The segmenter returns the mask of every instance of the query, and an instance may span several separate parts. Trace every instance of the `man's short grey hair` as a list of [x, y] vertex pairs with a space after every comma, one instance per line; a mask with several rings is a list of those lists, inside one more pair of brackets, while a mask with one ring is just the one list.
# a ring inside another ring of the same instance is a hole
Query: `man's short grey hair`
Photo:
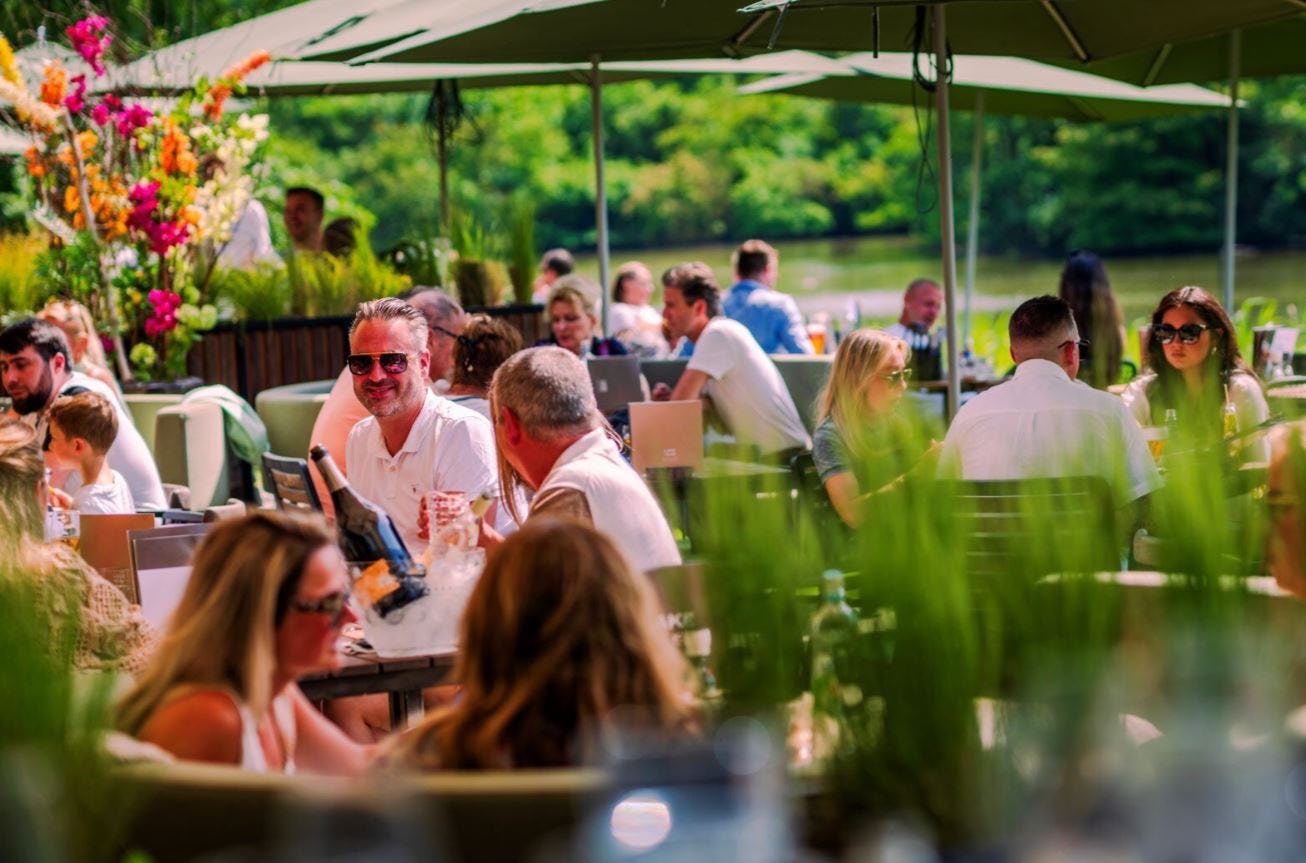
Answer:
[[454, 329], [455, 324], [460, 323], [465, 314], [461, 305], [442, 290], [427, 287], [417, 289], [407, 297], [407, 301], [425, 316], [429, 327], [434, 328]]
[[427, 319], [419, 310], [409, 303], [394, 297], [388, 297], [369, 301], [360, 304], [348, 334], [351, 343], [354, 334], [361, 323], [375, 320], [379, 321], [400, 320], [406, 321], [412, 334], [414, 349], [419, 352], [426, 349], [428, 330]]
[[566, 349], [554, 346], [543, 346], [524, 350], [510, 357], [496, 371], [491, 384], [490, 399], [496, 418], [503, 407], [511, 410], [531, 437], [541, 440], [549, 440], [588, 432], [599, 426], [601, 421], [589, 375], [585, 365], [577, 356]]

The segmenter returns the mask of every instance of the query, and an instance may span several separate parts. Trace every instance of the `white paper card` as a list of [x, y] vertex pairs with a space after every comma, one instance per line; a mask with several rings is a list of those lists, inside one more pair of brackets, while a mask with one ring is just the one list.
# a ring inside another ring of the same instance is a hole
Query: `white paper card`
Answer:
[[142, 612], [148, 621], [161, 631], [165, 629], [169, 618], [179, 603], [192, 571], [190, 566], [142, 570], [137, 572], [140, 594], [140, 604]]

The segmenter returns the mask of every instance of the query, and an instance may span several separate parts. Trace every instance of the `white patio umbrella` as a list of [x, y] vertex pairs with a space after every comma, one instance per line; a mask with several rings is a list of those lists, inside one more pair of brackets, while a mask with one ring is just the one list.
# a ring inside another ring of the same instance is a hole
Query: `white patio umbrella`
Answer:
[[[975, 112], [962, 336], [963, 343], [969, 338], [977, 256], [984, 113], [1062, 118], [1086, 121], [1121, 121], [1223, 108], [1227, 100], [1222, 94], [1190, 84], [1146, 88], [1020, 58], [967, 56], [955, 57], [949, 94], [951, 108]], [[742, 95], [779, 92], [840, 101], [900, 104], [915, 104], [925, 96], [916, 82], [913, 55], [901, 53], [881, 54], [860, 53], [840, 58], [845, 70], [836, 75], [786, 75], [754, 82], [739, 88]]]

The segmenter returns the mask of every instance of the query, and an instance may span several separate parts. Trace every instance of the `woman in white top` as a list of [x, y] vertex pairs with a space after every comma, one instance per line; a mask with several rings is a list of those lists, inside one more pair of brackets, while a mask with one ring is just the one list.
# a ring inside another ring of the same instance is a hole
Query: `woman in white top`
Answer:
[[624, 264], [618, 269], [612, 285], [613, 304], [609, 310], [608, 329], [614, 338], [622, 342], [631, 353], [644, 358], [658, 358], [668, 356], [671, 350], [664, 336], [661, 312], [650, 304], [654, 286], [651, 272], [643, 263], [632, 261]]
[[[1179, 428], [1194, 446], [1215, 445], [1229, 432], [1247, 432], [1267, 419], [1269, 411], [1259, 380], [1242, 359], [1231, 319], [1214, 296], [1200, 287], [1188, 286], [1169, 292], [1160, 302], [1152, 316], [1146, 359], [1149, 372], [1130, 383], [1123, 395], [1124, 402], [1141, 426], [1164, 426], [1167, 411], [1173, 410]], [[1243, 462], [1262, 462], [1268, 460], [1268, 445], [1264, 435], [1245, 437], [1239, 457]], [[1237, 429], [1226, 429], [1225, 404], [1232, 406]]]
[[197, 550], [192, 575], [153, 661], [139, 676], [136, 684], [118, 706], [119, 728], [182, 759], [231, 764], [259, 772], [292, 772], [298, 767], [314, 772], [355, 774], [365, 767], [371, 751], [351, 741], [312, 707], [295, 683], [301, 676], [336, 664], [335, 644], [343, 624], [356, 619], [347, 605], [349, 585], [344, 560], [322, 519], [266, 510], [216, 525]]
[[522, 338], [518, 331], [503, 321], [481, 314], [469, 316], [463, 332], [456, 340], [453, 352], [453, 364], [452, 381], [446, 395], [449, 400], [474, 410], [490, 420], [490, 412], [487, 394], [495, 371], [504, 361], [522, 348]]

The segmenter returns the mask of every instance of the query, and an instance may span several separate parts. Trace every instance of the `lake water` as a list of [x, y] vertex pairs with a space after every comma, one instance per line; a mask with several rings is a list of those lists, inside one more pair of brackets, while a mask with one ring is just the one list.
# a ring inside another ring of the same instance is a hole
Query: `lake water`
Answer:
[[[823, 311], [842, 317], [855, 299], [864, 317], [881, 320], [898, 316], [904, 286], [919, 275], [941, 280], [942, 272], [935, 251], [907, 237], [858, 237], [854, 238], [786, 241], [775, 243], [780, 253], [780, 289], [794, 295], [805, 313]], [[1201, 255], [1107, 259], [1107, 270], [1128, 322], [1145, 317], [1167, 291], [1185, 284], [1199, 284], [1220, 296], [1220, 270], [1217, 252]], [[1044, 293], [1056, 293], [1062, 260], [1033, 260], [1003, 257], [981, 257], [977, 263], [975, 311], [1010, 311], [1024, 298]], [[1236, 301], [1263, 296], [1301, 307], [1306, 303], [1306, 252], [1243, 253], [1237, 258]], [[701, 260], [713, 267], [724, 288], [729, 284], [731, 244], [717, 244], [613, 253], [612, 269], [632, 258], [647, 263], [657, 277], [668, 267], [687, 260]], [[578, 268], [594, 276], [598, 270], [593, 255], [579, 258]], [[964, 256], [958, 262], [958, 313], [964, 288]]]

